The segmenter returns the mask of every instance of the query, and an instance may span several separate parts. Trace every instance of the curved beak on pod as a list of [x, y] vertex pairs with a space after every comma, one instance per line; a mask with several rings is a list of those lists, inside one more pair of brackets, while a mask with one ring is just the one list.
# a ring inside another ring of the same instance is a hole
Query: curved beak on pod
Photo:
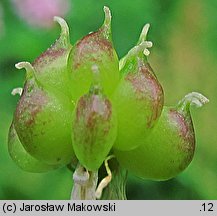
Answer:
[[142, 145], [131, 151], [120, 151], [116, 150], [115, 154], [120, 164], [139, 177], [147, 179], [158, 180], [166, 180], [176, 176], [184, 170], [191, 162], [194, 154], [195, 146], [195, 136], [194, 129], [190, 113], [190, 108], [193, 104], [199, 107], [208, 102], [208, 99], [199, 93], [194, 92], [187, 95], [174, 107], [168, 107], [164, 106], [163, 112], [151, 134], [144, 140]]
[[68, 97], [58, 91], [54, 92], [46, 89], [36, 78], [35, 71], [32, 65], [27, 62], [22, 62], [15, 65], [19, 69], [25, 68], [27, 71], [26, 80], [22, 94], [15, 111], [13, 123], [18, 137], [26, 151], [32, 156], [46, 164], [55, 165], [65, 165], [70, 162], [74, 155], [71, 142], [71, 123], [72, 113], [74, 106], [71, 102]]
[[67, 96], [68, 96], [72, 95], [69, 89], [69, 80], [68, 78], [69, 74], [67, 66], [68, 57], [71, 49], [72, 47], [70, 43], [69, 34], [69, 30], [68, 26], [66, 22], [63, 18], [59, 17], [54, 17], [54, 21], [58, 23], [61, 27], [61, 31], [59, 39], [57, 39], [55, 43], [43, 53], [33, 62], [33, 66], [35, 70], [35, 75], [39, 82], [43, 84], [47, 89], [52, 89], [52, 91], [59, 91]]
[[108, 7], [104, 7], [105, 16], [105, 20], [102, 26], [98, 31], [90, 33], [75, 44], [75, 46], [73, 47], [69, 57], [69, 69], [71, 77], [71, 91], [73, 95], [73, 99], [75, 100], [79, 98], [87, 92], [94, 79], [92, 71], [92, 65], [97, 65], [100, 71], [99, 80], [104, 89], [104, 93], [109, 97], [110, 97], [118, 83], [119, 79], [118, 60], [117, 55], [113, 46], [111, 35], [111, 15], [110, 11]]
[[143, 31], [140, 37], [141, 43], [132, 48], [125, 57], [121, 60], [120, 65], [121, 70], [120, 72], [122, 76], [118, 86], [117, 87], [112, 98], [112, 101], [117, 111], [118, 121], [118, 131], [117, 140], [115, 143], [114, 148], [122, 150], [130, 150], [135, 148], [142, 144], [144, 140], [149, 133], [152, 129], [157, 121], [161, 113], [163, 106], [164, 99], [163, 90], [153, 71], [147, 61], [144, 51], [152, 46], [152, 43], [149, 41], [143, 41], [144, 35], [146, 36], [148, 28], [146, 27], [146, 31]]

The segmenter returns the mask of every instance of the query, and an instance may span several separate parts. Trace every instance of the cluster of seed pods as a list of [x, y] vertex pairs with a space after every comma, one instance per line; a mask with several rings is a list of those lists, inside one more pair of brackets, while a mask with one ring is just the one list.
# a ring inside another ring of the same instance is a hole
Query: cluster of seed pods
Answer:
[[149, 64], [147, 58], [152, 43], [146, 39], [149, 25], [145, 25], [137, 43], [120, 62], [113, 46], [111, 32], [111, 15], [109, 9], [105, 7], [105, 21], [99, 30], [88, 34], [72, 46], [69, 39], [69, 30], [65, 21], [59, 17], [53, 18], [61, 25], [61, 34], [58, 40], [32, 63], [22, 62], [16, 65], [17, 69], [26, 68], [26, 77], [24, 87], [17, 105], [9, 132], [8, 145], [10, 155], [17, 165], [24, 170], [32, 172], [46, 172], [69, 164], [75, 168], [79, 162], [87, 171], [97, 171], [108, 156], [112, 154], [122, 166], [141, 178], [157, 180], [164, 180], [174, 177], [188, 166], [192, 159], [195, 147], [195, 135], [190, 113], [190, 108], [192, 104], [199, 106], [209, 101], [200, 93], [191, 93], [187, 95], [175, 106], [170, 107], [164, 106], [164, 97], [163, 90], [153, 70]]

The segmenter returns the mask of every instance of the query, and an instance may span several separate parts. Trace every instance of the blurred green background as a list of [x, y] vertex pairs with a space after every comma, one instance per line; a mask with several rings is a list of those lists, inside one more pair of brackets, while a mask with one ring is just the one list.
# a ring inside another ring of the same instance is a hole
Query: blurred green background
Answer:
[[[108, 5], [112, 11], [113, 18], [112, 23], [114, 44], [120, 58], [134, 45], [144, 24], [149, 22], [151, 27], [148, 37], [154, 43], [149, 60], [163, 86], [165, 94], [165, 104], [170, 105], [174, 104], [186, 94], [192, 91], [197, 91], [202, 93], [210, 99], [210, 103], [198, 110], [192, 108], [192, 114], [195, 127], [197, 143], [195, 156], [189, 167], [177, 177], [171, 180], [163, 182], [157, 182], [141, 180], [130, 175], [127, 184], [127, 193], [128, 199], [217, 199], [217, 102], [216, 98], [217, 92], [217, 0], [173, 0], [118, 0], [105, 1], [101, 0], [69, 0], [70, 9], [64, 16], [70, 26], [71, 40], [73, 44], [80, 38], [91, 31], [95, 31], [102, 24], [104, 16], [103, 11], [103, 6]], [[25, 16], [20, 15], [17, 11], [17, 5], [13, 3], [18, 1], [0, 0], [0, 7], [0, 199], [69, 199], [72, 182], [72, 175], [66, 168], [44, 174], [33, 174], [22, 171], [11, 160], [7, 151], [7, 133], [19, 97], [10, 95], [12, 89], [23, 85], [24, 71], [15, 70], [14, 64], [20, 61], [32, 61], [52, 44], [58, 36], [60, 29], [56, 24], [48, 27], [31, 25]]]

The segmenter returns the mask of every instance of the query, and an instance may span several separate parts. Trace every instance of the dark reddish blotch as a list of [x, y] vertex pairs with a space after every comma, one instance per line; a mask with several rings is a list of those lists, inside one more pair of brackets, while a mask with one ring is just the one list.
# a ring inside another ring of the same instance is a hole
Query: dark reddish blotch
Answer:
[[102, 55], [108, 56], [112, 61], [113, 57], [113, 51], [112, 42], [111, 42], [103, 36], [103, 34], [102, 30], [97, 31], [99, 32], [95, 32], [91, 33], [84, 37], [76, 44], [71, 56], [72, 60], [72, 69], [78, 69], [81, 65], [87, 61], [90, 61], [96, 63], [102, 62]]
[[180, 169], [182, 170], [185, 165], [185, 161], [190, 161], [192, 160], [195, 148], [195, 136], [192, 119], [191, 118], [189, 113], [189, 115], [185, 115], [182, 113], [174, 109], [170, 109], [169, 114], [168, 112], [169, 117], [169, 121], [172, 123], [172, 127], [176, 128], [179, 130], [174, 132], [177, 133], [182, 141], [180, 143], [178, 147], [179, 151], [181, 152], [185, 152], [187, 157], [183, 164], [180, 164]]
[[129, 81], [131, 83], [135, 93], [135, 95], [138, 101], [139, 100], [148, 101], [151, 111], [152, 109], [152, 114], [148, 117], [147, 122], [147, 127], [150, 128], [152, 127], [154, 122], [157, 120], [161, 113], [163, 105], [164, 97], [163, 90], [160, 84], [155, 75], [151, 69], [149, 64], [148, 63], [144, 63], [140, 60], [138, 63], [138, 72], [134, 73], [129, 72], [126, 76], [125, 79]]

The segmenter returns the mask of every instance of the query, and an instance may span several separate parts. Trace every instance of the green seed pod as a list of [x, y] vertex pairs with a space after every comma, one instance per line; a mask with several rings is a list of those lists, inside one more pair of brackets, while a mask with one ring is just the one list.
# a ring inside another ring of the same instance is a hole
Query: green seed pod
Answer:
[[49, 165], [42, 162], [31, 156], [24, 148], [21, 143], [14, 127], [13, 122], [9, 130], [8, 141], [8, 150], [11, 157], [18, 167], [25, 171], [36, 173], [49, 172], [47, 171], [53, 170], [59, 168], [59, 166], [53, 165]]
[[59, 91], [63, 93], [69, 97], [71, 93], [69, 89], [69, 73], [67, 69], [67, 62], [69, 54], [70, 51], [72, 46], [71, 47], [69, 36], [69, 31], [66, 21], [59, 17], [54, 17], [54, 20], [60, 24], [61, 28], [61, 33], [59, 39], [48, 49], [33, 62], [33, 66], [35, 70], [35, 75], [37, 79], [41, 83], [47, 88], [51, 88]]
[[16, 64], [17, 69], [26, 68], [27, 72], [27, 80], [25, 84], [24, 89], [15, 111], [14, 118], [14, 125], [19, 138], [22, 144], [28, 153], [34, 157], [48, 164], [54, 165], [58, 164], [63, 165], [68, 163], [75, 157], [73, 151], [71, 139], [71, 126], [72, 112], [74, 108], [74, 104], [65, 96], [58, 91], [52, 91], [52, 93], [44, 88], [34, 76], [35, 71], [31, 64], [26, 62]]
[[121, 150], [130, 150], [135, 148], [142, 144], [143, 144], [144, 140], [148, 135], [160, 116], [163, 106], [164, 99], [163, 90], [148, 62], [144, 54], [149, 54], [147, 48], [151, 47], [152, 43], [145, 40], [149, 25], [145, 25], [139, 40], [140, 44], [131, 49], [125, 57], [120, 61], [120, 65], [121, 73], [122, 77], [118, 86], [115, 91], [113, 96], [112, 101], [117, 111], [118, 121], [118, 132], [117, 139], [115, 143], [114, 148]]
[[195, 135], [190, 112], [190, 106], [193, 104], [197, 106], [201, 106], [209, 101], [209, 100], [199, 93], [190, 93], [183, 98], [176, 107], [164, 107], [161, 117], [150, 135], [144, 140], [142, 145], [135, 149], [130, 151], [121, 151], [115, 150], [115, 154], [120, 164], [139, 177], [147, 179], [158, 180], [166, 180], [176, 176], [188, 166], [192, 160], [195, 147]]
[[94, 78], [94, 74], [92, 72], [92, 65], [98, 65], [100, 72], [99, 76], [99, 80], [104, 90], [105, 93], [109, 98], [112, 93], [117, 85], [119, 80], [118, 59], [117, 55], [113, 47], [111, 36], [111, 16], [109, 8], [104, 7], [105, 17], [104, 23], [100, 29], [96, 32], [90, 33], [75, 44], [75, 46], [73, 47], [69, 57], [69, 70], [71, 74], [71, 85], [73, 96], [73, 100], [77, 99], [88, 92], [89, 88], [92, 83]]
[[77, 104], [74, 114], [72, 138], [73, 147], [76, 155], [80, 163], [88, 170], [94, 171], [98, 169], [101, 165], [105, 159], [111, 149], [116, 137], [117, 127], [116, 117], [112, 106], [110, 101], [102, 93], [99, 85], [93, 85], [88, 93], [80, 98]]

